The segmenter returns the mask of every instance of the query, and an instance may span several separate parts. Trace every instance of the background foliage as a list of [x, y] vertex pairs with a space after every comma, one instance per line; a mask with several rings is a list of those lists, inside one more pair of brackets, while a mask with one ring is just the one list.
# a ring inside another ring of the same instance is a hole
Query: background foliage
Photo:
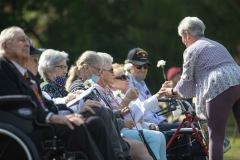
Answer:
[[185, 48], [180, 39], [177, 33], [177, 26], [182, 19], [187, 16], [197, 16], [204, 22], [207, 28], [204, 36], [222, 43], [227, 48], [238, 63], [240, 62], [239, 56], [240, 52], [240, 38], [238, 34], [240, 27], [240, 0], [142, 0], [40, 0], [0, 0], [0, 15], [1, 21], [0, 26], [0, 30], [10, 26], [16, 25], [25, 29], [28, 36], [34, 40], [35, 46], [45, 48], [52, 48], [58, 50], [63, 50], [69, 53], [70, 57], [69, 65], [73, 64], [83, 51], [92, 50], [110, 53], [114, 58], [114, 62], [123, 63], [129, 50], [136, 47], [140, 47], [144, 49], [148, 52], [150, 61], [153, 65], [150, 69], [146, 80], [149, 85], [150, 90], [154, 93], [157, 91], [163, 82], [162, 70], [156, 67], [157, 61], [161, 59], [167, 61], [165, 70], [172, 66], [182, 66], [182, 54]]

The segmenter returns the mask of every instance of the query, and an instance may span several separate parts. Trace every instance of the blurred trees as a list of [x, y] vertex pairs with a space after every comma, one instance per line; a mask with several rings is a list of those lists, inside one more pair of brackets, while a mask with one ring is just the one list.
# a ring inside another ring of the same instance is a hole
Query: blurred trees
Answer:
[[177, 66], [182, 66], [182, 54], [185, 48], [180, 39], [177, 33], [177, 26], [182, 19], [187, 16], [197, 16], [204, 22], [207, 28], [204, 36], [222, 43], [227, 48], [238, 63], [240, 62], [239, 56], [240, 52], [240, 36], [237, 34], [240, 29], [240, 1], [236, 0], [186, 0], [182, 1], [174, 0], [71, 0], [40, 0], [1, 0], [0, 5], [1, 9], [0, 14], [1, 21], [0, 26], [0, 30], [13, 25], [19, 26], [25, 29], [27, 34], [34, 40], [35, 46], [45, 48], [51, 48], [68, 52], [70, 56], [70, 60], [69, 65], [73, 64], [80, 54], [86, 50], [92, 50], [110, 53], [114, 58], [114, 62], [123, 63], [129, 50], [136, 47], [141, 47], [147, 51], [152, 65], [150, 69], [146, 80], [152, 92], [156, 92], [163, 82], [162, 70], [156, 67], [157, 61], [161, 59], [167, 61], [165, 70], [174, 65]]

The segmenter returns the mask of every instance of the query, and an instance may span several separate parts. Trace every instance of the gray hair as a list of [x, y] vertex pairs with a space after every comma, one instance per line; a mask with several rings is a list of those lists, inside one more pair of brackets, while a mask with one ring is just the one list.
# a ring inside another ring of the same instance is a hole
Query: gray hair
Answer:
[[68, 73], [68, 78], [66, 82], [66, 84], [65, 86], [67, 90], [69, 90], [71, 85], [78, 75], [78, 71], [83, 67], [83, 65], [87, 64], [88, 65], [91, 67], [96, 65], [99, 64], [101, 65], [101, 69], [102, 67], [103, 62], [101, 57], [96, 53], [98, 52], [92, 51], [86, 51], [83, 53], [82, 54], [75, 63], [77, 65], [72, 65]]
[[42, 79], [44, 79], [45, 82], [48, 77], [48, 76], [46, 72], [47, 69], [51, 71], [53, 71], [56, 65], [60, 62], [64, 60], [68, 61], [69, 60], [68, 58], [68, 54], [66, 52], [62, 51], [63, 52], [51, 49], [48, 49], [44, 51], [41, 55], [39, 61], [38, 71]]
[[80, 69], [79, 67], [81, 67], [85, 64], [89, 65], [90, 66], [95, 66], [96, 64], [100, 64], [102, 67], [103, 62], [102, 58], [96, 53], [98, 52], [92, 51], [85, 51], [78, 59], [76, 62], [76, 66]]
[[194, 37], [200, 37], [204, 36], [205, 26], [204, 24], [199, 18], [195, 17], [185, 17], [179, 24], [178, 28], [178, 32], [179, 36], [185, 36], [183, 35], [187, 32], [186, 31], [192, 35]]
[[102, 69], [106, 69], [108, 66], [108, 64], [113, 62], [113, 57], [110, 55], [106, 53], [101, 52], [97, 52], [98, 55], [102, 58], [103, 62]]
[[11, 43], [12, 38], [14, 37], [14, 33], [17, 31], [24, 32], [22, 28], [15, 26], [11, 27], [10, 27], [3, 30], [0, 35], [0, 55], [3, 55], [4, 53], [4, 49], [2, 48], [2, 44], [5, 43], [6, 43], [6, 46], [10, 41]]

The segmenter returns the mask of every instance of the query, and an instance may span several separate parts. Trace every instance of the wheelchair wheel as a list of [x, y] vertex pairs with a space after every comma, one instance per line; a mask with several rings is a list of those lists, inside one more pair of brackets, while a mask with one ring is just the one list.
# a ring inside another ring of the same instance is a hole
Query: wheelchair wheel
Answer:
[[11, 125], [3, 123], [0, 123], [0, 159], [3, 160], [13, 160], [17, 159], [30, 160], [40, 160], [38, 152], [35, 146], [29, 137], [21, 131], [15, 127]]

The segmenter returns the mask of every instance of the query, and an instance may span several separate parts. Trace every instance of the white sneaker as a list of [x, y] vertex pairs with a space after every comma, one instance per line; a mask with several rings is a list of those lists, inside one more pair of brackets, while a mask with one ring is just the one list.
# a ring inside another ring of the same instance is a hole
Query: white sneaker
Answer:
[[232, 148], [231, 147], [230, 141], [227, 136], [226, 134], [225, 136], [223, 146], [223, 152], [225, 153]]

